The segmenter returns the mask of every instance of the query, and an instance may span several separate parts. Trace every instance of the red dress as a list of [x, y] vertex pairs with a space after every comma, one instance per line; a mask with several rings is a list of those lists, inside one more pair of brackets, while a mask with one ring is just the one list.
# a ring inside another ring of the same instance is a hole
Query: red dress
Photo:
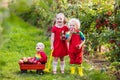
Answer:
[[62, 40], [61, 38], [61, 34], [62, 32], [66, 33], [68, 30], [67, 26], [65, 26], [61, 28], [59, 28], [55, 26], [53, 26], [52, 29], [52, 33], [54, 33], [55, 34], [54, 39], [53, 45], [54, 49], [52, 56], [57, 57], [63, 57], [67, 55], [68, 53], [67, 45], [66, 40]]
[[79, 34], [75, 33], [73, 33], [71, 37], [69, 48], [69, 54], [70, 60], [70, 64], [81, 64], [82, 62], [82, 48], [80, 49], [77, 48], [77, 44], [78, 46], [81, 42], [82, 41]]

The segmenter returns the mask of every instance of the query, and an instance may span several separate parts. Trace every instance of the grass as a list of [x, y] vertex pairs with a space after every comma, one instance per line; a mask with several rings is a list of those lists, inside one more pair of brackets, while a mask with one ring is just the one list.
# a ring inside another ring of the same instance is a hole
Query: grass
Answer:
[[27, 56], [25, 57], [31, 56], [31, 57], [35, 55], [36, 51], [35, 50], [35, 46], [37, 42], [43, 42], [45, 45], [46, 46], [45, 51], [48, 57], [48, 61], [49, 60], [50, 50], [50, 43], [49, 38], [46, 37], [44, 33], [44, 30], [42, 29], [35, 28], [35, 27], [30, 25], [22, 20], [16, 16], [15, 15], [11, 15], [11, 17], [7, 19], [6, 20], [3, 25], [5, 29], [3, 37], [4, 39], [2, 46], [0, 49], [0, 80], [114, 80], [114, 77], [108, 75], [104, 73], [100, 73], [100, 71], [96, 71], [96, 70], [89, 71], [89, 68], [91, 68], [91, 65], [85, 62], [83, 62], [84, 71], [84, 76], [82, 77], [80, 77], [77, 73], [73, 75], [71, 75], [69, 71], [70, 67], [69, 63], [69, 59], [68, 55], [65, 59], [66, 61], [65, 73], [64, 75], [60, 74], [59, 66], [58, 69], [58, 74], [56, 75], [52, 75], [52, 72], [48, 73], [46, 73], [43, 75], [39, 75], [35, 73], [35, 71], [30, 72], [29, 70], [28, 73], [20, 73], [20, 71], [18, 63], [19, 59], [25, 56]]

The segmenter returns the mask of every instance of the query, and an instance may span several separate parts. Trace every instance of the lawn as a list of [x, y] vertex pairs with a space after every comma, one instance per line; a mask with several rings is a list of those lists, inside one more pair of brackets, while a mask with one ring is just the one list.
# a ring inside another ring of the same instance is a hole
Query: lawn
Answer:
[[[75, 75], [71, 75], [69, 71], [70, 67], [69, 62], [69, 56], [65, 57], [66, 62], [65, 73], [64, 75], [60, 74], [59, 66], [58, 69], [58, 74], [53, 76], [52, 71], [48, 73], [44, 72], [46, 73], [43, 75], [36, 74], [36, 72], [34, 71], [30, 72], [29, 70], [28, 73], [21, 73], [19, 67], [18, 63], [19, 59], [20, 59], [25, 56], [26, 57], [31, 56], [31, 57], [35, 55], [36, 51], [35, 50], [35, 46], [37, 42], [42, 42], [44, 43], [46, 47], [45, 46], [45, 51], [48, 57], [48, 61], [49, 60], [50, 52], [50, 41], [48, 37], [46, 36], [45, 35], [45, 30], [32, 26], [29, 24], [25, 22], [21, 19], [14, 15], [12, 15], [7, 19], [5, 20], [3, 26], [7, 29], [5, 29], [3, 37], [4, 39], [2, 45], [2, 47], [0, 47], [0, 80], [115, 80], [113, 76], [108, 75], [105, 73], [101, 73], [100, 70], [88, 70], [90, 69], [92, 65], [88, 63], [83, 60], [83, 64], [82, 64], [84, 76], [82, 77], [81, 77], [76, 73]], [[51, 64], [52, 66], [52, 63]], [[47, 64], [46, 65], [47, 67]]]

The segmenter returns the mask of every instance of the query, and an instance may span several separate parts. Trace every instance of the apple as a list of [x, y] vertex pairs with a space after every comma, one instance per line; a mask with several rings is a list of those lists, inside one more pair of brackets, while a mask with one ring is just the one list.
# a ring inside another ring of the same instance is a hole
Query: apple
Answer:
[[113, 39], [110, 39], [109, 41], [111, 44], [117, 42]]
[[17, 63], [22, 64], [24, 63], [23, 60], [18, 60], [20, 61]]

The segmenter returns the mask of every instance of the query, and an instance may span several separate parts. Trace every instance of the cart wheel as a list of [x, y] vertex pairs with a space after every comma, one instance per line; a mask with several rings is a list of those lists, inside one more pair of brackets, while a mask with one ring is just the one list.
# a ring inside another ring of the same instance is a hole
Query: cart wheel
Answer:
[[21, 73], [27, 73], [27, 70], [21, 70]]
[[36, 73], [42, 75], [44, 74], [44, 71], [42, 70], [36, 70]]

